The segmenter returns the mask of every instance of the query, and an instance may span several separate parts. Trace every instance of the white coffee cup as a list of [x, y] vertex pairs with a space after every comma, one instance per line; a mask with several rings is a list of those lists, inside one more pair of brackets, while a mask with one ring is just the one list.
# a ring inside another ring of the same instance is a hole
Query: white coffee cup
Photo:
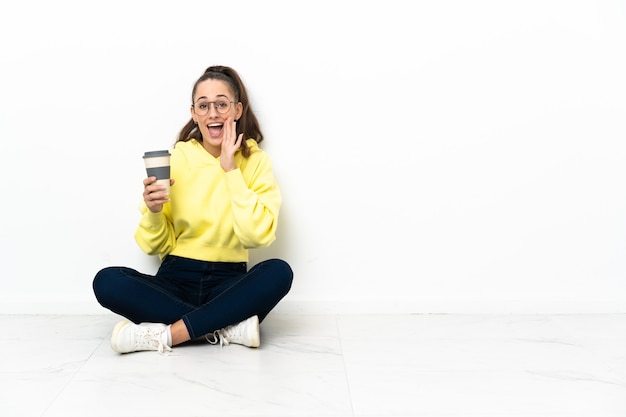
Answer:
[[153, 176], [157, 178], [156, 184], [165, 185], [168, 195], [170, 190], [170, 154], [168, 150], [159, 150], [155, 151], [148, 151], [144, 153], [143, 157], [148, 178]]

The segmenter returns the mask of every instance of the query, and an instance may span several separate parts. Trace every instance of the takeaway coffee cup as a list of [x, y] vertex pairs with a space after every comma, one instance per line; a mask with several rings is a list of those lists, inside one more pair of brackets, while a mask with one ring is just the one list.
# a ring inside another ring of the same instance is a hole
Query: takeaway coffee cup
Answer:
[[170, 153], [166, 150], [158, 150], [156, 151], [148, 151], [144, 153], [143, 157], [145, 164], [147, 175], [149, 177], [153, 176], [157, 178], [157, 184], [165, 185], [168, 195], [170, 190]]

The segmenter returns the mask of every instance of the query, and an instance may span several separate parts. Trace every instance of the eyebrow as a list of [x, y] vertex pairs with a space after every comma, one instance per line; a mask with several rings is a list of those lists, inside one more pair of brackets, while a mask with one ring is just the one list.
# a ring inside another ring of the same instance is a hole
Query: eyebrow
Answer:
[[[230, 100], [230, 99], [227, 95], [221, 94], [220, 94], [215, 97], [217, 98], [226, 98]], [[208, 99], [208, 97], [204, 96], [203, 96], [196, 98], [195, 102], [197, 102], [202, 99]]]

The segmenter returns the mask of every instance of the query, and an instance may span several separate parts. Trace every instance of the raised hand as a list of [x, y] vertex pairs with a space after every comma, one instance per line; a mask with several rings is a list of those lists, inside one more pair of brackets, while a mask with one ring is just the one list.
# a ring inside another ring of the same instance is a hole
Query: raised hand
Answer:
[[224, 134], [221, 146], [220, 163], [224, 171], [229, 171], [237, 168], [234, 158], [234, 155], [241, 145], [243, 138], [243, 134], [240, 134], [237, 138], [236, 131], [236, 122], [230, 117], [224, 122]]

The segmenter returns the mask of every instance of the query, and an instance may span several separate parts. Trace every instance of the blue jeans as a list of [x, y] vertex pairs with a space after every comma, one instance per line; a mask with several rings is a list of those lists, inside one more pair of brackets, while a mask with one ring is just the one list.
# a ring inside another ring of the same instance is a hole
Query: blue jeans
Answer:
[[171, 324], [182, 318], [192, 339], [199, 337], [230, 325], [235, 324], [257, 314], [261, 322], [267, 315], [290, 290], [294, 273], [285, 261], [278, 259], [269, 259], [258, 264], [247, 271], [247, 263], [209, 262], [168, 255], [163, 261], [155, 276], [144, 274], [130, 268], [122, 267], [107, 267], [98, 272], [93, 281], [93, 289], [99, 303], [104, 307], [136, 323], [149, 322]]

